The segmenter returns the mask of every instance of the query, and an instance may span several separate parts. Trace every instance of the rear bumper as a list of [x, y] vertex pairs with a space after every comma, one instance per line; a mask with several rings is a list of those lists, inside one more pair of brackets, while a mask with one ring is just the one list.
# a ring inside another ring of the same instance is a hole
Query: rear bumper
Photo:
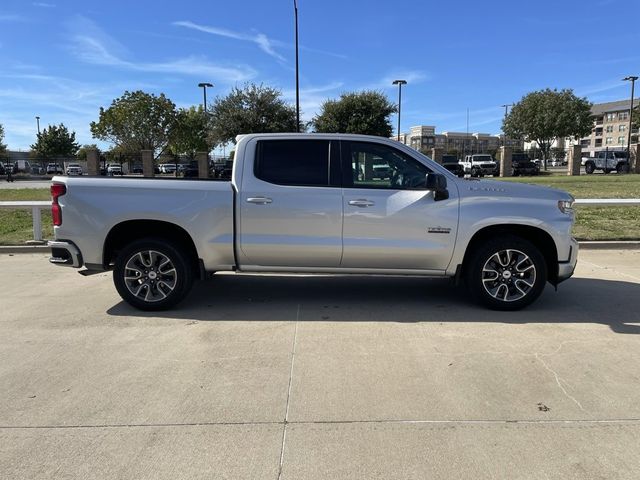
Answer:
[[562, 261], [558, 262], [558, 283], [559, 283], [571, 277], [575, 270], [577, 263], [578, 252], [579, 248], [578, 243], [575, 239], [571, 238], [570, 251], [569, 259], [566, 261]]
[[65, 241], [49, 241], [48, 245], [51, 249], [52, 254], [49, 261], [54, 264], [63, 266], [67, 266], [75, 268], [79, 268], [83, 265], [83, 261], [81, 253], [77, 247], [73, 243]]

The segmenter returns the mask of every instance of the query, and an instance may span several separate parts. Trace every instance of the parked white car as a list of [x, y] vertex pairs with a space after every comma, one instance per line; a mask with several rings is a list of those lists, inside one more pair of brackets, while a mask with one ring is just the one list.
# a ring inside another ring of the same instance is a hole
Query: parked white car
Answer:
[[67, 175], [71, 176], [82, 175], [83, 173], [82, 167], [77, 163], [69, 163], [66, 170]]

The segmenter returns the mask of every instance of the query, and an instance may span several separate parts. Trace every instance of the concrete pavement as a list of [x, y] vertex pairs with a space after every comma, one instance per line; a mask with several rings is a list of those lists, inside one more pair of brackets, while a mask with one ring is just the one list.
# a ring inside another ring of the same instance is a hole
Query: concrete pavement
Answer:
[[135, 311], [119, 300], [108, 273], [84, 278], [72, 270], [49, 265], [45, 254], [0, 255], [0, 479], [88, 478], [371, 479], [607, 478], [636, 479], [640, 477], [640, 370], [640, 251], [581, 251], [577, 276], [561, 285], [557, 293], [549, 286], [536, 304], [519, 313], [500, 313], [482, 309], [466, 301], [464, 290], [437, 279], [395, 278], [219, 275], [200, 284], [177, 310], [153, 314]]

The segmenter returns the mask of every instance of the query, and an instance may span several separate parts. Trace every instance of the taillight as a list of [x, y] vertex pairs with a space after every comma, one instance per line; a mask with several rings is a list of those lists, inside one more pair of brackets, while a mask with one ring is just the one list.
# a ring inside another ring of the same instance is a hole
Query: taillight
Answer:
[[57, 183], [53, 183], [51, 187], [52, 203], [52, 217], [54, 226], [60, 226], [62, 223], [62, 215], [61, 206], [59, 205], [58, 198], [66, 193], [66, 185]]

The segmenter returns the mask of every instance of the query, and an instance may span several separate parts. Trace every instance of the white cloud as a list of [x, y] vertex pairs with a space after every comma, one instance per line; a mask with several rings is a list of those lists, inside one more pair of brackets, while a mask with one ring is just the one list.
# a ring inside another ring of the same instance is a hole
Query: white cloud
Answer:
[[92, 64], [116, 67], [133, 71], [167, 73], [211, 78], [215, 81], [228, 84], [246, 81], [254, 77], [257, 71], [246, 65], [222, 65], [211, 62], [204, 56], [191, 56], [159, 62], [139, 62], [129, 61], [124, 58], [128, 53], [124, 47], [106, 34], [91, 21], [83, 17], [77, 17], [73, 23], [73, 30], [81, 32], [72, 36], [72, 44], [71, 49], [80, 60]]
[[251, 35], [211, 26], [201, 25], [188, 21], [175, 21], [173, 25], [191, 29], [214, 35], [255, 43], [262, 51], [282, 62], [286, 61], [284, 57], [275, 51], [274, 46], [276, 45], [281, 46], [280, 42], [274, 41], [262, 33], [258, 33]]
[[33, 2], [33, 6], [39, 7], [42, 8], [55, 8], [56, 6], [55, 4], [42, 2]]

